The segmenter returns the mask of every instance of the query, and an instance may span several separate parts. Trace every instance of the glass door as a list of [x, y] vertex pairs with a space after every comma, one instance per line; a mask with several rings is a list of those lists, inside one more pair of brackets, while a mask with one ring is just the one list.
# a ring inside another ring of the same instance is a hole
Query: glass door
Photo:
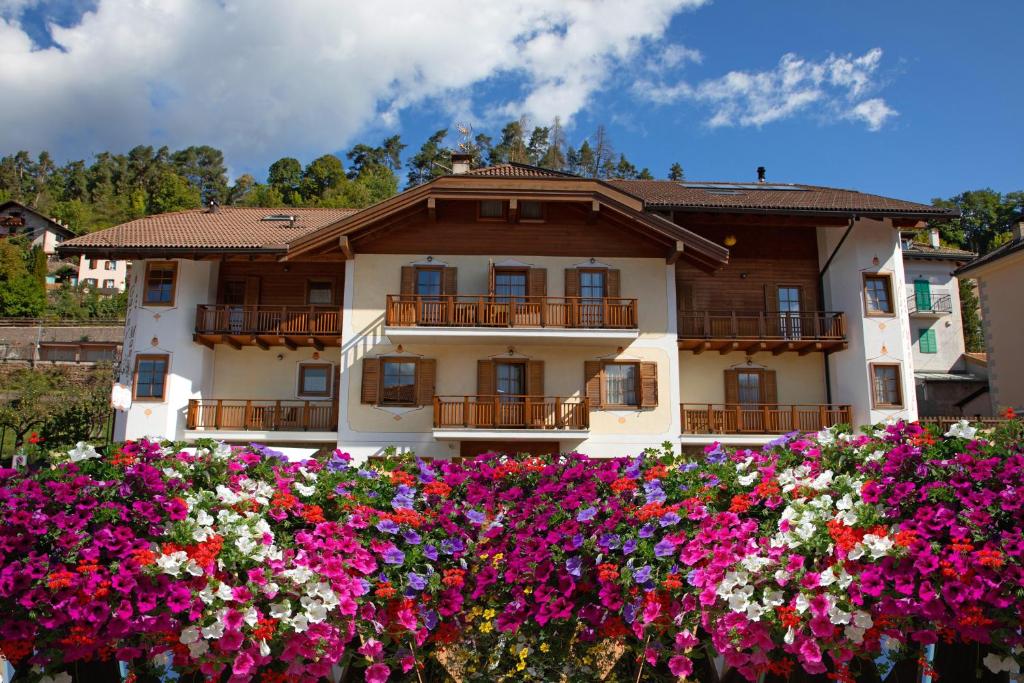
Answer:
[[604, 308], [603, 304], [606, 293], [606, 272], [602, 270], [579, 270], [579, 285], [581, 301], [581, 326], [586, 327], [602, 327]]
[[526, 391], [526, 364], [519, 362], [497, 362], [496, 367], [496, 385], [499, 398], [499, 407], [498, 426], [525, 426], [526, 422], [524, 398]]
[[799, 287], [781, 286], [777, 288], [777, 302], [779, 314], [781, 336], [787, 339], [799, 339], [801, 335], [801, 302], [800, 291]]
[[242, 333], [244, 325], [244, 317], [245, 313], [244, 308], [246, 292], [246, 285], [244, 280], [228, 280], [224, 282], [223, 293], [223, 303], [227, 306], [228, 328], [231, 333]]

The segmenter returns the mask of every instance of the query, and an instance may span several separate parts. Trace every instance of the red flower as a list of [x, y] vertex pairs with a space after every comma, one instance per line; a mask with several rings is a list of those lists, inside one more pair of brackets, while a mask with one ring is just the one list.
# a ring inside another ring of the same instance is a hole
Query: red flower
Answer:
[[37, 434], [39, 433], [33, 432], [28, 439], [29, 443], [33, 444], [37, 444], [41, 443], [45, 440]]

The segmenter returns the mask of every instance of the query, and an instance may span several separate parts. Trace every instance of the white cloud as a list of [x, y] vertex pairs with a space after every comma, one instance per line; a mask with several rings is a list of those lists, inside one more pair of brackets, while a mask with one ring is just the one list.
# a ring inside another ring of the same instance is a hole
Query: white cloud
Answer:
[[[221, 147], [232, 162], [257, 168], [284, 154], [306, 156], [344, 147], [368, 130], [393, 127], [400, 111], [429, 100], [463, 111], [472, 106], [472, 87], [505, 75], [522, 85], [482, 115], [528, 115], [541, 122], [559, 115], [566, 121], [583, 108], [621, 66], [635, 59], [644, 47], [659, 41], [675, 13], [700, 6], [707, 0], [572, 0], [556, 4], [541, 0], [483, 3], [472, 0], [396, 0], [361, 3], [311, 0], [102, 0], [73, 27], [49, 27], [58, 48], [38, 49], [19, 25], [15, 10], [33, 0], [0, 0], [7, 19], [0, 18], [0, 87], [11, 106], [0, 109], [0, 151], [47, 148], [62, 156], [79, 156], [147, 141], [179, 145], [207, 143]], [[677, 62], [692, 57], [677, 51]]]
[[881, 98], [863, 100], [863, 96], [878, 88], [877, 75], [883, 53], [880, 48], [875, 48], [860, 56], [846, 55], [831, 55], [823, 61], [809, 61], [791, 53], [784, 54], [776, 67], [765, 71], [732, 71], [720, 77], [693, 84], [683, 81], [671, 84], [649, 79], [636, 82], [634, 93], [656, 104], [669, 104], [682, 100], [698, 102], [711, 109], [707, 124], [712, 127], [737, 126], [761, 126], [803, 113], [810, 113], [828, 119], [843, 119], [865, 122], [871, 131], [879, 130], [886, 121], [898, 113]]

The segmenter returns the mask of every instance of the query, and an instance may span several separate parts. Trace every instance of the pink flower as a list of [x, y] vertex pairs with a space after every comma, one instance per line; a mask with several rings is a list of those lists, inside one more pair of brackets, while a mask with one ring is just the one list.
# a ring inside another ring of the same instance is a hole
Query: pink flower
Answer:
[[235, 659], [232, 666], [233, 668], [233, 674], [236, 676], [246, 676], [251, 674], [255, 665], [255, 662], [253, 658], [247, 651], [242, 651]]
[[670, 658], [668, 662], [669, 669], [674, 676], [681, 677], [690, 675], [693, 671], [693, 663], [688, 657], [681, 655], [677, 655]]
[[386, 683], [390, 675], [390, 669], [384, 664], [378, 663], [372, 665], [366, 669], [365, 676], [365, 681], [368, 683]]

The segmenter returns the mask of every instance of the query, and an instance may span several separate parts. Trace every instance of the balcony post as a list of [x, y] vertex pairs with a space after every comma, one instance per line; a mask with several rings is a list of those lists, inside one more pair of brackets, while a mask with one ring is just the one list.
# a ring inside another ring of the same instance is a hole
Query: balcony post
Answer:
[[466, 427], [473, 426], [475, 423], [475, 419], [471, 424], [470, 417], [470, 403], [469, 396], [464, 396], [463, 419], [463, 425]]
[[246, 430], [250, 430], [252, 427], [252, 401], [247, 399], [245, 407], [245, 412], [243, 420], [243, 428]]
[[440, 420], [440, 400], [438, 396], [433, 396], [433, 411], [434, 427], [441, 427]]
[[740, 404], [736, 404], [735, 408], [736, 428], [736, 433], [740, 433], [743, 431], [742, 424], [742, 407]]
[[218, 398], [215, 413], [215, 428], [220, 430], [222, 415], [222, 408], [223, 400]]
[[524, 425], [527, 429], [531, 428], [532, 419], [531, 402], [529, 394], [525, 399], [524, 404]]
[[609, 327], [610, 324], [609, 319], [609, 301], [607, 296], [601, 298], [602, 304], [602, 315], [601, 319], [602, 323], [601, 327]]
[[508, 327], [514, 327], [514, 321], [516, 313], [516, 307], [517, 303], [514, 298], [510, 298], [508, 305], [508, 319], [507, 323]]
[[791, 407], [791, 431], [798, 430], [799, 428], [799, 414], [797, 405], [793, 404]]
[[819, 404], [819, 419], [820, 429], [823, 429], [827, 427], [827, 407], [823, 404]]
[[310, 425], [311, 411], [310, 401], [306, 400], [308, 401], [304, 401], [303, 410], [303, 415], [302, 426], [305, 431], [309, 431]]
[[714, 433], [713, 424], [713, 404], [707, 404], [707, 427], [709, 433]]
[[187, 413], [187, 418], [186, 423], [188, 429], [196, 429], [196, 419], [197, 401], [194, 399], [189, 399]]
[[765, 403], [767, 404], [762, 404], [762, 418], [763, 422], [762, 427], [764, 429], [765, 433], [769, 433], [769, 404]]
[[275, 430], [279, 430], [281, 422], [281, 401], [277, 400], [275, 403], [274, 413], [273, 428]]

